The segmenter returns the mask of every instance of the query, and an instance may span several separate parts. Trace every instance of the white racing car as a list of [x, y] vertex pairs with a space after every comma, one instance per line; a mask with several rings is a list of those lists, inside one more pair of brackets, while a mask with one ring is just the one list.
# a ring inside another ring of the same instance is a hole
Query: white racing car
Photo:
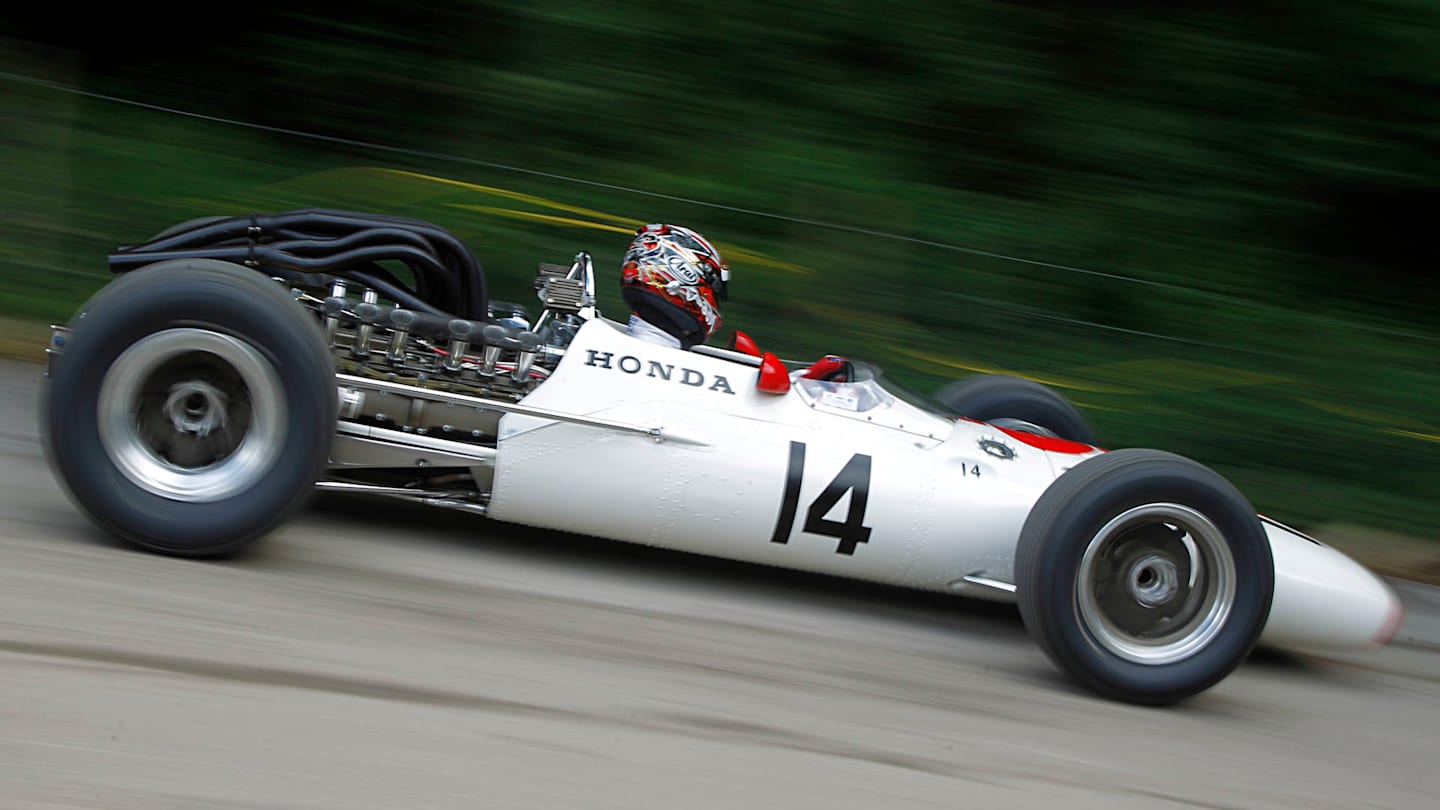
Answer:
[[1104, 695], [1137, 703], [1168, 704], [1204, 690], [1233, 670], [1258, 643], [1305, 649], [1384, 644], [1403, 617], [1397, 597], [1383, 582], [1345, 555], [1257, 513], [1233, 486], [1201, 464], [1159, 450], [1099, 450], [1081, 414], [1051, 390], [1021, 379], [981, 375], [945, 387], [932, 400], [909, 394], [871, 367], [855, 363], [845, 383], [806, 378], [772, 355], [705, 347], [684, 351], [642, 342], [596, 311], [591, 260], [582, 252], [570, 266], [542, 265], [535, 284], [544, 308], [532, 324], [522, 308], [489, 301], [479, 263], [449, 232], [418, 220], [315, 209], [281, 214], [195, 220], [109, 257], [120, 277], [97, 294], [52, 340], [43, 422], [52, 465], [76, 501], [102, 526], [146, 549], [187, 557], [231, 554], [281, 523], [315, 488], [405, 499], [502, 520], [776, 566], [1017, 603], [1026, 627], [1057, 666]]

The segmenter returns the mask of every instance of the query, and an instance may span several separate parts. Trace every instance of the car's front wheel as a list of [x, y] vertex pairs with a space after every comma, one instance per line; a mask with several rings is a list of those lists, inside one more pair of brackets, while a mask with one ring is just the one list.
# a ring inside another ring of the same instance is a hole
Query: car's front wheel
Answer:
[[1265, 625], [1273, 596], [1274, 568], [1268, 540], [1252, 506], [1220, 475], [1189, 459], [1155, 450], [1127, 449], [1088, 458], [1058, 478], [1038, 499], [1021, 531], [1016, 560], [1017, 598], [1024, 623], [1045, 652], [1065, 673], [1112, 698], [1144, 704], [1170, 704], [1205, 690], [1223, 678], [1248, 656]]
[[324, 466], [335, 429], [337, 402], [331, 357], [311, 316], [278, 285], [250, 269], [212, 260], [165, 261], [127, 274], [100, 291], [83, 309], [62, 354], [55, 362], [43, 412], [47, 446], [53, 465], [75, 500], [103, 527], [147, 549], [180, 556], [214, 556], [232, 552], [267, 533], [304, 500]]

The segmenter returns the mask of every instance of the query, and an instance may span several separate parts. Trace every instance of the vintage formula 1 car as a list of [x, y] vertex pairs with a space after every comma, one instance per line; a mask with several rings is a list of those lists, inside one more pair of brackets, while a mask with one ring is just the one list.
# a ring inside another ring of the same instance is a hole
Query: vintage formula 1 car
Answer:
[[1183, 457], [1148, 449], [1099, 450], [1082, 414], [1049, 388], [1017, 378], [981, 375], [946, 386], [932, 399], [908, 393], [873, 367], [856, 363], [845, 382], [807, 378], [773, 355], [700, 346], [688, 352], [642, 342], [597, 312], [591, 258], [541, 267], [535, 285], [544, 308], [532, 322], [522, 307], [490, 301], [481, 268], [464, 244], [439, 227], [412, 219], [314, 209], [186, 222], [109, 257], [119, 276], [52, 337], [43, 418], [50, 461], [74, 499], [98, 524], [148, 550], [184, 556], [224, 556], [256, 540], [285, 519], [314, 488], [403, 499], [524, 524], [838, 576], [1017, 603], [1028, 631], [1060, 669], [1107, 696], [1140, 703], [1172, 703], [1210, 687], [1234, 669], [1258, 642], [1301, 649], [1385, 644], [1401, 623], [1400, 602], [1383, 582], [1343, 554], [1257, 513], [1240, 493], [1215, 472]]

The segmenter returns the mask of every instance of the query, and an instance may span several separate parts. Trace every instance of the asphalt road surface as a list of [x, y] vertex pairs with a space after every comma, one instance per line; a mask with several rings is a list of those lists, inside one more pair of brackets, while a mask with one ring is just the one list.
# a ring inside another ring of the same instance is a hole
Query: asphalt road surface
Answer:
[[186, 562], [131, 551], [91, 527], [49, 475], [35, 430], [38, 366], [0, 362], [0, 807], [9, 808], [746, 808], [1055, 807], [1078, 808], [1432, 808], [1440, 795], [1440, 654], [1419, 644], [1327, 660], [1259, 654], [1221, 685], [1177, 708], [1146, 709], [1100, 700], [1062, 679], [1027, 637], [1015, 610], [503, 526], [475, 517], [339, 497], [322, 499], [249, 553], [227, 562]]

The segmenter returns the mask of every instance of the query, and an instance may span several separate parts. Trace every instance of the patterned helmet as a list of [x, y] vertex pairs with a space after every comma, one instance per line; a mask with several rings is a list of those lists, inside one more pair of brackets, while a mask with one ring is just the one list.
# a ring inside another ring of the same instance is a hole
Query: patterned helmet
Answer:
[[631, 310], [648, 322], [679, 339], [685, 348], [704, 342], [716, 332], [722, 322], [716, 300], [726, 298], [730, 271], [716, 248], [701, 235], [684, 227], [652, 223], [641, 228], [625, 254], [622, 270], [622, 296]]

